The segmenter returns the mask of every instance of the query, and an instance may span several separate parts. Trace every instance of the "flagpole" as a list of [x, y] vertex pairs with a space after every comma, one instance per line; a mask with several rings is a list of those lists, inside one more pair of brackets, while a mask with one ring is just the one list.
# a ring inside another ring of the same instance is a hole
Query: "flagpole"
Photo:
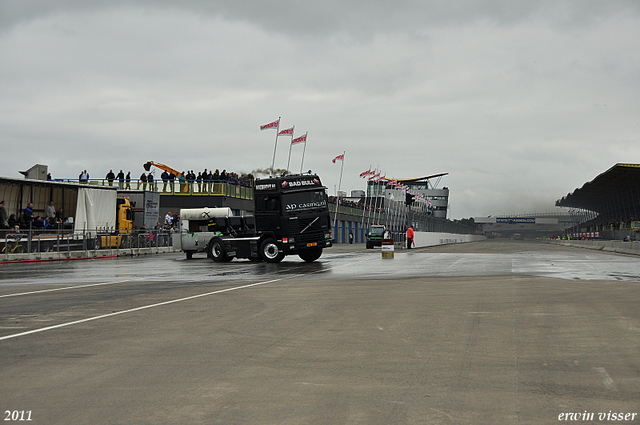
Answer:
[[[336, 233], [337, 231], [337, 218], [338, 210], [340, 203], [340, 199], [339, 201], [340, 196], [341, 184], [342, 177], [344, 164], [344, 158], [346, 151], [343, 151], [343, 157], [341, 163], [341, 171], [339, 181], [338, 190], [336, 194], [336, 209], [334, 217], [334, 226], [336, 229]], [[335, 236], [335, 240], [337, 241], [337, 233]]]
[[271, 171], [272, 175], [275, 175], [274, 170], [275, 160], [277, 145], [278, 136], [279, 130], [279, 126], [281, 117], [278, 118], [278, 123], [276, 131], [276, 135], [275, 142], [273, 157]]
[[[365, 183], [365, 197], [364, 201], [362, 217], [361, 226], [364, 230], [364, 220], [366, 212], [367, 198], [367, 190], [368, 180], [366, 180]], [[368, 178], [369, 174], [367, 173], [364, 178]], [[369, 171], [370, 172], [371, 170], [371, 166], [370, 164]]]
[[[365, 202], [365, 207], [367, 219], [367, 229], [370, 228], [370, 212], [371, 211], [367, 210], [367, 204], [370, 209], [371, 203], [371, 196], [369, 196], [369, 181], [370, 181], [369, 177], [367, 177], [366, 186], [366, 190], [365, 197], [366, 195]], [[375, 173], [375, 168], [374, 170], [374, 175]]]
[[[306, 149], [306, 140], [305, 138], [303, 152], [301, 161], [300, 174], [302, 174], [304, 158], [304, 156]], [[308, 133], [305, 133], [305, 137], [307, 134]]]
[[[375, 224], [380, 224], [379, 214], [379, 210], [378, 201], [379, 201], [377, 192], [378, 190], [378, 183], [377, 179], [374, 179], [374, 191], [376, 195], [375, 197], [374, 204], [375, 211], [374, 212], [374, 218]], [[380, 170], [380, 174], [382, 174], [382, 170]]]
[[[374, 182], [374, 186], [376, 194], [374, 205], [375, 203], [375, 207], [374, 218], [376, 224], [380, 224], [380, 214], [379, 197], [377, 193], [379, 185], [379, 182], [377, 178]], [[380, 171], [380, 174], [382, 174], [382, 171]]]
[[293, 143], [290, 143], [289, 153], [287, 167], [287, 173], [289, 170], [290, 160], [292, 147]]
[[[295, 128], [295, 126], [294, 126], [290, 129], [291, 131], [291, 141], [289, 151], [289, 155], [287, 167], [287, 174], [289, 170], [289, 169], [291, 153], [293, 142], [293, 132]], [[283, 132], [285, 131], [289, 131], [287, 130], [283, 130]]]
[[[370, 197], [369, 195], [369, 206], [370, 210], [368, 211], [367, 218], [367, 227], [370, 228], [371, 224], [372, 215], [373, 213], [373, 218], [375, 221], [375, 200], [374, 202], [375, 189], [374, 185], [371, 185], [372, 189], [371, 192], [372, 192]], [[368, 182], [374, 180], [372, 179], [368, 179], [367, 184], [367, 191], [369, 191], [368, 186]], [[376, 167], [374, 170], [376, 174], [378, 173], [378, 169]], [[374, 210], [372, 212], [371, 209], [373, 205]]]

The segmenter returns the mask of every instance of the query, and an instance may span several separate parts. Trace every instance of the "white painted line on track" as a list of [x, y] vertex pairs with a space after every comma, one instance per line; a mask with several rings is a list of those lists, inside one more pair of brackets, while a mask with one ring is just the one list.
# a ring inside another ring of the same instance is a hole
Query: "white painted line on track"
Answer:
[[[177, 299], [149, 305], [142, 306], [130, 309], [92, 317], [87, 318], [74, 321], [32, 330], [6, 336], [0, 337], [0, 341], [61, 328], [120, 315], [148, 309], [177, 303], [214, 295], [264, 285], [275, 282], [293, 279], [302, 276], [308, 276], [314, 274], [326, 272], [332, 269], [320, 270], [302, 274], [290, 275], [285, 277], [224, 289]], [[368, 259], [358, 261], [338, 266], [336, 268], [349, 266], [361, 262], [368, 261]]]
[[594, 369], [600, 374], [603, 380], [604, 386], [609, 390], [613, 391], [617, 391], [617, 387], [612, 379], [606, 371], [604, 367], [595, 367]]
[[123, 281], [109, 282], [105, 282], [93, 284], [89, 284], [57, 288], [27, 292], [10, 294], [0, 295], [0, 298], [14, 297], [19, 296], [36, 294], [43, 293], [61, 291], [82, 288], [92, 287], [99, 286], [110, 285], [129, 282], [129, 280], [121, 280]]
[[295, 275], [285, 278], [276, 279], [225, 289], [196, 295], [149, 305], [134, 308], [97, 316], [87, 318], [79, 320], [46, 327], [11, 335], [0, 337], [0, 341], [27, 335], [46, 331], [61, 328], [78, 324], [97, 320], [120, 315], [143, 310], [172, 304], [204, 297], [236, 290], [248, 288], [275, 282], [299, 276], [301, 275]]

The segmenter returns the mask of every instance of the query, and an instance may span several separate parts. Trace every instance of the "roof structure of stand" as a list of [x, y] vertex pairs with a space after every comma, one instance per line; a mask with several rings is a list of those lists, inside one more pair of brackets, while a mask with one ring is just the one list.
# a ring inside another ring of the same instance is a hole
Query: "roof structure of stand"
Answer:
[[640, 164], [623, 164], [619, 163], [604, 172], [571, 193], [556, 201], [556, 206], [575, 208], [597, 212], [603, 219], [621, 221], [637, 220], [640, 215]]
[[437, 179], [435, 184], [431, 184], [432, 188], [437, 188], [441, 178], [450, 173], [440, 173], [429, 176], [413, 178], [397, 179], [391, 179], [401, 183], [410, 185], [413, 184], [425, 182], [429, 182], [432, 179]]

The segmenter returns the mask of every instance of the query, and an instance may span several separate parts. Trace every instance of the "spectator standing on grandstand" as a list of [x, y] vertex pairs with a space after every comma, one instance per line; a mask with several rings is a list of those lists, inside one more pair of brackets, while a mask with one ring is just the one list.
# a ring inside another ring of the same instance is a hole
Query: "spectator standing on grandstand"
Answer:
[[185, 177], [187, 182], [187, 192], [191, 193], [193, 189], [193, 181], [195, 180], [195, 176], [192, 171], [188, 171]]
[[30, 201], [25, 209], [24, 208], [23, 220], [27, 227], [30, 228], [32, 227], [34, 218], [33, 215], [33, 205]]
[[205, 168], [202, 174], [203, 190], [200, 191], [203, 192], [208, 192], [209, 188], [208, 186], [209, 186], [210, 175], [206, 168]]
[[7, 229], [9, 228], [7, 212], [5, 206], [6, 202], [3, 200], [1, 201], [0, 202], [0, 229]]
[[125, 189], [130, 190], [131, 188], [130, 184], [131, 180], [131, 172], [129, 171], [126, 176], [125, 179], [126, 182]]
[[175, 192], [175, 175], [172, 171], [169, 175], [170, 192]]
[[180, 193], [184, 193], [185, 191], [185, 180], [186, 182], [185, 176], [185, 172], [183, 171], [179, 176], [178, 178], [180, 190]]
[[161, 179], [163, 183], [163, 187], [162, 192], [166, 192], [166, 190], [169, 178], [169, 174], [165, 169], [161, 175]]
[[123, 191], [124, 187], [125, 176], [123, 172], [123, 170], [120, 170], [116, 177], [118, 177], [117, 178], [119, 182], [119, 189]]
[[50, 201], [49, 205], [46, 207], [45, 208], [45, 216], [49, 218], [50, 222], [55, 222], [55, 217], [56, 213], [54, 203], [53, 201]]
[[164, 221], [166, 230], [167, 229], [171, 229], [173, 225], [173, 214], [169, 211], [165, 216]]
[[140, 182], [142, 186], [142, 190], [144, 191], [146, 190], [147, 182], [147, 178], [145, 173], [143, 172], [140, 177]]
[[198, 188], [198, 192], [201, 193], [202, 193], [202, 172], [198, 172], [197, 177], [196, 175], [196, 180]]
[[115, 180], [115, 175], [111, 169], [107, 174], [105, 178], [107, 179], [109, 187], [113, 185], [114, 178]]
[[149, 185], [149, 190], [152, 191], [157, 191], [157, 189], [154, 182], [154, 177], [152, 173], [150, 171], [147, 176], [147, 181]]

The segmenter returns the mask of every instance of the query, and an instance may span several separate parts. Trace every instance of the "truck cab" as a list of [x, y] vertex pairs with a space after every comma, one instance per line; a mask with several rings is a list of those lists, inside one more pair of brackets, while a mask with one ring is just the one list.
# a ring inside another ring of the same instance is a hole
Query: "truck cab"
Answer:
[[382, 242], [385, 229], [385, 225], [372, 225], [367, 233], [366, 240], [366, 249], [370, 249], [377, 246], [382, 246]]
[[116, 248], [125, 245], [123, 242], [132, 234], [133, 224], [133, 211], [129, 199], [125, 197], [116, 198], [116, 216], [115, 231], [106, 233], [98, 233], [96, 239], [95, 244], [96, 248]]
[[330, 218], [326, 188], [322, 185], [318, 176], [309, 174], [277, 177], [256, 180], [254, 190], [254, 216], [233, 217], [229, 208], [181, 209], [181, 248], [189, 259], [197, 251], [206, 251], [209, 257], [218, 262], [230, 261], [234, 258], [245, 258], [255, 261], [263, 261], [275, 263], [282, 261], [286, 255], [297, 255], [306, 262], [316, 261], [321, 256], [323, 248], [332, 246]]
[[[309, 174], [307, 175], [295, 175], [256, 180], [254, 193], [256, 229], [256, 233], [263, 236], [270, 241], [271, 249], [260, 249], [266, 261], [280, 262], [285, 255], [296, 254], [306, 261], [313, 261], [320, 257], [323, 249], [332, 245], [331, 234], [331, 223], [326, 190], [317, 175]], [[278, 251], [276, 255], [276, 245]]]

